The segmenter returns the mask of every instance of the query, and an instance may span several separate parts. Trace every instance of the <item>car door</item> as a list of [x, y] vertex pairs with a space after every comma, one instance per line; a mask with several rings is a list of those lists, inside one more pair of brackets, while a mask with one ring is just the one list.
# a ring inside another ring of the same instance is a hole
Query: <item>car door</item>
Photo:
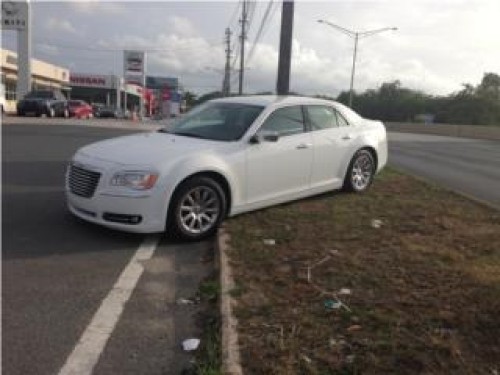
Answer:
[[353, 151], [354, 129], [336, 109], [330, 106], [324, 105], [307, 105], [305, 109], [308, 124], [311, 130], [312, 142], [314, 146], [314, 152], [311, 179], [311, 188], [319, 187], [326, 185], [337, 187], [343, 183], [345, 171]]
[[289, 106], [277, 109], [269, 115], [258, 130], [256, 134], [274, 133], [279, 136], [278, 141], [270, 141], [262, 140], [257, 143], [248, 145], [246, 157], [246, 167], [247, 173], [246, 180], [247, 204], [251, 205], [266, 201], [281, 200], [291, 197], [300, 192], [308, 189], [313, 155], [311, 134], [306, 131], [303, 110], [301, 106]]

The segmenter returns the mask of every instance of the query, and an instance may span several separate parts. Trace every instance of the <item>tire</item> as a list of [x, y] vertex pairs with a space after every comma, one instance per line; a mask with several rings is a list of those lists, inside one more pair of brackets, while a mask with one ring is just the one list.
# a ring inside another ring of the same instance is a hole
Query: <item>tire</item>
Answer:
[[202, 176], [195, 176], [182, 183], [176, 190], [171, 201], [167, 229], [172, 231], [174, 235], [185, 240], [196, 241], [206, 238], [214, 234], [225, 217], [227, 202], [224, 192], [218, 183], [211, 178]]
[[367, 190], [372, 183], [375, 172], [375, 163], [374, 158], [371, 152], [365, 149], [361, 149], [355, 153], [349, 165], [344, 182], [344, 189], [352, 192], [359, 193]]
[[65, 108], [63, 112], [63, 117], [65, 118], [69, 118], [70, 116], [68, 108]]
[[56, 110], [52, 107], [49, 107], [47, 111], [47, 117], [54, 118], [56, 114], [55, 111]]

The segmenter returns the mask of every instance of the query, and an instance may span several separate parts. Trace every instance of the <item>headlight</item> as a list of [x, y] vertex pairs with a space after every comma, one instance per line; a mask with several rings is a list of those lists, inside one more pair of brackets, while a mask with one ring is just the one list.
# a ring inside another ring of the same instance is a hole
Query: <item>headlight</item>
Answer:
[[113, 186], [118, 186], [125, 187], [137, 190], [146, 190], [152, 188], [156, 182], [158, 178], [158, 174], [147, 171], [123, 171], [115, 174], [112, 178], [110, 184]]

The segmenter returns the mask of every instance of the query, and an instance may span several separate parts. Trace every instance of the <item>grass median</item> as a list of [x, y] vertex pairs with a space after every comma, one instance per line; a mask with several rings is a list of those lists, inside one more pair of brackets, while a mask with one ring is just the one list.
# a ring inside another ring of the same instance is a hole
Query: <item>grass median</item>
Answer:
[[227, 221], [226, 227], [231, 237], [230, 257], [236, 285], [232, 294], [235, 299], [243, 369], [249, 374], [500, 374], [500, 213], [447, 191], [386, 168], [366, 194], [332, 193], [240, 216]]

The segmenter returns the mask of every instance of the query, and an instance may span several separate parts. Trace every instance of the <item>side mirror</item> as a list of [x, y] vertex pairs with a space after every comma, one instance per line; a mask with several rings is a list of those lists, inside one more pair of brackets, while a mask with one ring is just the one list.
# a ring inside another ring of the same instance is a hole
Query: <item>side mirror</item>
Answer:
[[260, 131], [253, 135], [249, 140], [251, 144], [257, 144], [265, 141], [268, 142], [277, 142], [279, 139], [279, 133], [275, 131]]

